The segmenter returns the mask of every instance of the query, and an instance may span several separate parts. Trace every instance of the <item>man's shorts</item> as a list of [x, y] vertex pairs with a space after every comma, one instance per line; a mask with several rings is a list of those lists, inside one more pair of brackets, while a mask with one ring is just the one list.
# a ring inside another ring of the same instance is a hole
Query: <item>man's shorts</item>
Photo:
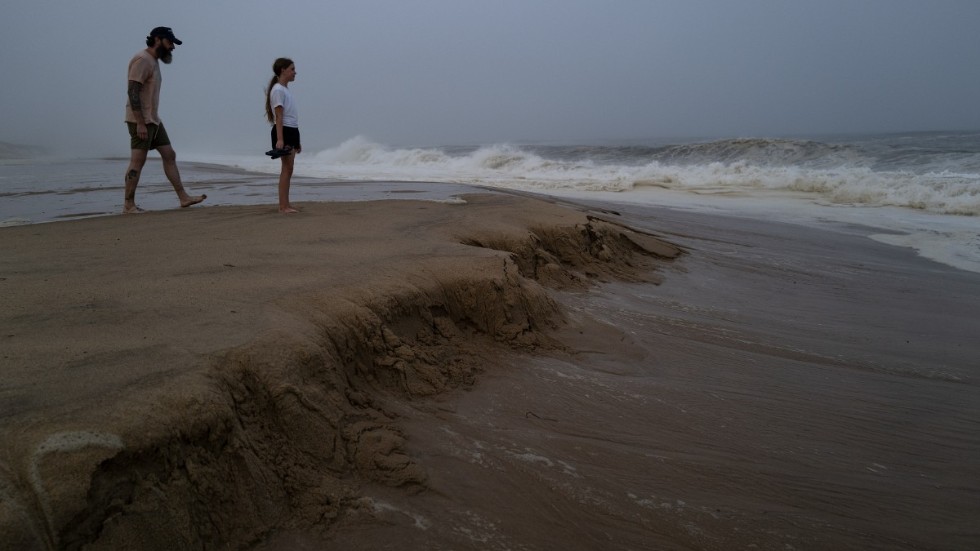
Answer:
[[[294, 127], [283, 126], [283, 134], [284, 144], [293, 148], [301, 148], [300, 134], [299, 129]], [[275, 125], [273, 125], [271, 131], [271, 145], [274, 150], [277, 144], [277, 134]]]
[[131, 139], [131, 149], [151, 150], [162, 146], [171, 145], [169, 137], [162, 123], [158, 125], [156, 124], [147, 124], [147, 140], [141, 140], [137, 135], [137, 123], [127, 122]]

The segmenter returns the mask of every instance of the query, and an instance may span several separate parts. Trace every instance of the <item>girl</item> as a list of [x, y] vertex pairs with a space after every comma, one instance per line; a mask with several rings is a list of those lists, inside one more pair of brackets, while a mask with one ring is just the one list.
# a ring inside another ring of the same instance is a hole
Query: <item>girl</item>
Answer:
[[289, 188], [294, 165], [295, 154], [302, 150], [298, 125], [298, 112], [291, 93], [288, 89], [288, 84], [295, 80], [296, 74], [295, 64], [289, 58], [278, 58], [273, 65], [274, 75], [269, 84], [266, 96], [266, 116], [273, 125], [271, 132], [272, 147], [276, 150], [291, 149], [287, 154], [281, 156], [282, 167], [278, 185], [279, 203], [279, 212], [286, 214], [299, 212], [289, 202]]

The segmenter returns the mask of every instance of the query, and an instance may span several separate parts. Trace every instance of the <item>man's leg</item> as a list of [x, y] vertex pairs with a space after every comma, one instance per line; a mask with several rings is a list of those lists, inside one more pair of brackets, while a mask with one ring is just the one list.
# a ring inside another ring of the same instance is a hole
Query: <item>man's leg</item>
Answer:
[[131, 160], [125, 176], [124, 197], [124, 213], [136, 213], [142, 211], [135, 205], [135, 195], [142, 169], [145, 164], [148, 151], [143, 149], [131, 149]]
[[162, 158], [164, 172], [178, 196], [181, 207], [187, 207], [199, 203], [205, 199], [207, 195], [189, 196], [183, 187], [176, 161], [176, 154], [171, 145], [164, 145], [157, 148]]

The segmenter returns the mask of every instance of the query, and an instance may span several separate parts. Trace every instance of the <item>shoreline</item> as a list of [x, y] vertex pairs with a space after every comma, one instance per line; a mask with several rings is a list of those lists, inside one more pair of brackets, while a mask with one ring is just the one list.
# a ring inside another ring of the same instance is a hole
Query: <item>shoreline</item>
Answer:
[[[72, 167], [68, 172], [54, 171], [51, 182], [34, 182], [35, 176], [11, 175], [12, 182], [25, 177], [20, 187], [0, 190], [0, 228], [121, 215], [122, 205], [122, 185], [106, 184], [124, 171], [128, 159], [112, 158], [108, 159], [61, 159], [57, 161]], [[294, 175], [292, 194], [293, 202], [349, 202], [394, 199], [414, 199], [432, 201], [452, 201], [459, 195], [484, 191], [484, 187], [462, 184], [424, 182], [331, 180]], [[180, 163], [182, 179], [190, 194], [208, 194], [208, 200], [192, 208], [206, 208], [232, 206], [257, 206], [276, 203], [278, 174], [253, 171], [210, 163], [185, 161]], [[137, 203], [151, 212], [179, 210], [172, 188], [158, 163], [147, 162], [137, 194]], [[37, 171], [32, 160], [24, 163], [26, 172]]]
[[[806, 193], [774, 190], [747, 194], [720, 190], [704, 191], [638, 186], [628, 191], [612, 192], [592, 191], [584, 192], [558, 188], [528, 192], [485, 185], [411, 180], [326, 179], [313, 176], [296, 176], [292, 192], [294, 202], [361, 201], [388, 199], [416, 199], [453, 202], [459, 195], [481, 191], [516, 194], [575, 203], [609, 203], [693, 210], [708, 214], [720, 214], [815, 226], [858, 224], [879, 229], [867, 238], [916, 251], [920, 256], [980, 274], [980, 236], [973, 227], [975, 216], [934, 214], [904, 207], [833, 205]], [[123, 158], [62, 160], [66, 167], [44, 167], [27, 164], [26, 168], [6, 167], [10, 174], [2, 175], [15, 185], [0, 191], [0, 227], [114, 215], [121, 209], [121, 186], [105, 183], [116, 181], [127, 163]], [[272, 204], [276, 202], [277, 174], [196, 160], [181, 162], [183, 180], [192, 194], [205, 193], [209, 197], [198, 209], [216, 206]], [[141, 206], [153, 212], [177, 208], [172, 191], [157, 163], [148, 163], [137, 199]]]

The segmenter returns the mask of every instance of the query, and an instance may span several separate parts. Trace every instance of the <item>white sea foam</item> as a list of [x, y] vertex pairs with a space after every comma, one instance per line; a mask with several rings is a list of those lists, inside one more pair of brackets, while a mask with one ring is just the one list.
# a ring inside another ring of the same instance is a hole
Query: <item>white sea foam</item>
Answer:
[[387, 514], [402, 515], [409, 518], [413, 521], [415, 528], [422, 530], [428, 530], [432, 524], [425, 516], [401, 509], [389, 503], [369, 497], [365, 497], [358, 500], [360, 504], [365, 506], [371, 510], [376, 514], [380, 515]]
[[[813, 161], [812, 154], [798, 153], [794, 158], [805, 159], [801, 165], [788, 162], [786, 154], [776, 156], [771, 163], [762, 163], [756, 147], [734, 161], [692, 162], [690, 154], [677, 164], [658, 159], [636, 164], [637, 157], [619, 162], [599, 162], [586, 156], [550, 158], [523, 147], [501, 144], [475, 148], [461, 154], [438, 148], [389, 148], [358, 136], [334, 148], [296, 158], [296, 174], [327, 179], [450, 182], [546, 193], [587, 192], [615, 192], [624, 194], [649, 188], [669, 189], [697, 194], [750, 194], [769, 191], [800, 192], [814, 200], [836, 205], [894, 206], [942, 214], [980, 216], [980, 174], [947, 171], [918, 173], [910, 170], [875, 170], [849, 156], [833, 153], [832, 160], [848, 159], [851, 163], [827, 168], [827, 158]], [[262, 158], [227, 158], [222, 162], [253, 171], [278, 173], [279, 165]], [[721, 155], [718, 150], [705, 148], [710, 152]], [[661, 156], [676, 158], [675, 154]]]

